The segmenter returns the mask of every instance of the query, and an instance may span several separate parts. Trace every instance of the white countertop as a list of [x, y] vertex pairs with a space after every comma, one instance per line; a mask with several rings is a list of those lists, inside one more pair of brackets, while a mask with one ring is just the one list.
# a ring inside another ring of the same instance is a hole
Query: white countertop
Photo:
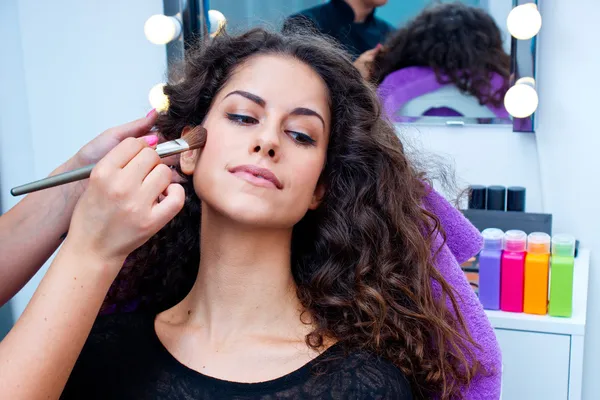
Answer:
[[578, 252], [578, 256], [575, 260], [574, 270], [573, 297], [573, 314], [571, 318], [554, 317], [547, 315], [534, 315], [522, 313], [514, 313], [501, 311], [485, 310], [489, 320], [494, 328], [540, 332], [560, 334], [579, 335], [584, 336], [585, 330], [587, 307], [588, 279], [590, 260], [590, 254], [589, 250], [580, 248]]

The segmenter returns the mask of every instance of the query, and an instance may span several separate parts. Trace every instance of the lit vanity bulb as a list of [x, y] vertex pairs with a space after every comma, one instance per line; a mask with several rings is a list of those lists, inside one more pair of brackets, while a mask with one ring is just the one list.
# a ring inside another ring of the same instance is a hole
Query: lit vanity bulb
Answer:
[[210, 28], [210, 32], [209, 33], [211, 37], [217, 36], [224, 28], [227, 22], [225, 16], [220, 11], [212, 9], [208, 11], [208, 16]]
[[169, 106], [169, 101], [168, 97], [164, 94], [163, 89], [165, 85], [164, 83], [159, 83], [152, 87], [149, 93], [149, 101], [151, 105], [156, 111], [161, 112], [166, 111]]
[[539, 99], [535, 87], [535, 82], [533, 78], [527, 77], [518, 80], [506, 93], [504, 99], [504, 104], [508, 113], [517, 118], [524, 118], [528, 117], [534, 113], [538, 106]]
[[160, 45], [165, 44], [177, 38], [181, 32], [181, 24], [177, 18], [163, 15], [152, 15], [146, 22], [144, 26], [144, 32], [147, 39], [152, 43]]
[[507, 18], [507, 28], [511, 35], [517, 39], [524, 40], [530, 39], [536, 35], [540, 31], [542, 23], [542, 19], [536, 4], [532, 3], [528, 3], [516, 7], [512, 9]]

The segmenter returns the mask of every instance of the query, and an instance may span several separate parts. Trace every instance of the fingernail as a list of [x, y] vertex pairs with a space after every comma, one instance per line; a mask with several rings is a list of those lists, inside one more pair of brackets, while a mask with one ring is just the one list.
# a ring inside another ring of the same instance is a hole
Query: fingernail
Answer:
[[147, 143], [151, 147], [156, 145], [158, 142], [158, 136], [154, 135], [146, 135], [148, 136], [143, 136], [142, 139], [144, 139]]
[[157, 110], [153, 109], [149, 112], [148, 113], [145, 118], [150, 118], [148, 117], [152, 116], [157, 112], [155, 111]]
[[377, 49], [378, 47], [378, 49], [382, 47], [382, 44], [380, 43], [378, 43], [376, 47]]

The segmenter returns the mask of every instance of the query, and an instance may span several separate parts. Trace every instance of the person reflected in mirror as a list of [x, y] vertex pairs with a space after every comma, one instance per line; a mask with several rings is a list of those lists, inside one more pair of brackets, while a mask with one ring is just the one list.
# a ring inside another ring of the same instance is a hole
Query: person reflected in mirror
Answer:
[[364, 78], [368, 78], [368, 66], [381, 49], [381, 45], [390, 33], [394, 31], [393, 26], [375, 15], [376, 8], [386, 4], [388, 0], [330, 0], [329, 2], [302, 11], [289, 17], [284, 23], [284, 32], [296, 25], [310, 25], [319, 32], [335, 38], [351, 56], [355, 66]]
[[424, 108], [421, 115], [436, 116], [479, 116], [486, 115], [492, 118], [510, 118], [502, 102], [509, 86], [510, 74], [510, 56], [504, 51], [502, 34], [492, 17], [483, 9], [457, 3], [440, 4], [427, 8], [402, 28], [391, 35], [370, 66], [370, 80], [379, 86], [379, 94], [387, 114], [394, 120], [401, 111], [417, 98], [438, 93], [465, 106], [460, 108], [447, 99], [448, 104], [439, 106], [441, 96], [433, 101], [436, 105], [429, 109]]

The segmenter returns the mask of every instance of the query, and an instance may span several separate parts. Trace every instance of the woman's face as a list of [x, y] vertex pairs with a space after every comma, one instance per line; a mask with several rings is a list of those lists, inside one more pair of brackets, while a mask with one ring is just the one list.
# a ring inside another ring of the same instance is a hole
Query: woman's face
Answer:
[[290, 228], [302, 218], [308, 210], [317, 208], [324, 189], [317, 184], [325, 163], [330, 129], [330, 114], [327, 88], [320, 76], [304, 63], [290, 57], [275, 55], [262, 55], [251, 58], [237, 68], [221, 91], [216, 96], [203, 124], [208, 131], [206, 144], [201, 152], [182, 154], [181, 165], [183, 172], [193, 175], [194, 187], [204, 206], [208, 206], [219, 213], [238, 222], [264, 227]]

